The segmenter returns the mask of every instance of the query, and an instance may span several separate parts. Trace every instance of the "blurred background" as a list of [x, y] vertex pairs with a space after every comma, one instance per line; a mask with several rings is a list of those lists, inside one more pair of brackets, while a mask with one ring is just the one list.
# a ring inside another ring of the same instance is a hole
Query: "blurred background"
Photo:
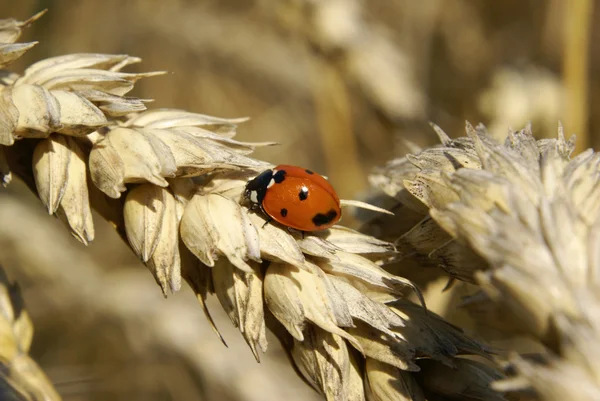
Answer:
[[[258, 150], [254, 156], [271, 162], [302, 165], [328, 176], [343, 199], [372, 196], [366, 177], [373, 167], [438, 141], [427, 122], [434, 121], [451, 136], [464, 136], [464, 121], [482, 122], [501, 140], [510, 128], [518, 129], [531, 120], [536, 137], [555, 137], [558, 119], [563, 122], [567, 136], [577, 134], [578, 150], [598, 146], [600, 137], [592, 134], [600, 127], [599, 51], [592, 45], [600, 34], [600, 24], [593, 25], [596, 1], [508, 0], [495, 2], [475, 0], [279, 0], [128, 0], [78, 1], [56, 0], [0, 0], [0, 18], [13, 17], [22, 20], [47, 7], [50, 11], [25, 32], [21, 40], [41, 42], [10, 68], [17, 73], [42, 58], [77, 52], [126, 53], [144, 59], [130, 71], [166, 70], [171, 74], [141, 81], [130, 95], [156, 100], [148, 106], [177, 108], [223, 117], [252, 117], [239, 128], [238, 140], [278, 142], [282, 145]], [[269, 352], [259, 366], [215, 301], [212, 308], [230, 346], [225, 349], [211, 331], [188, 289], [164, 301], [152, 278], [107, 225], [98, 224], [95, 243], [86, 249], [69, 236], [56, 220], [45, 215], [40, 203], [17, 182], [0, 191], [4, 219], [0, 230], [1, 260], [11, 278], [19, 280], [36, 329], [32, 354], [40, 362], [66, 400], [268, 400], [309, 400], [318, 398], [296, 377], [272, 336]], [[425, 291], [431, 308], [471, 330], [468, 318], [453, 308], [461, 288], [439, 296], [446, 280], [440, 272], [438, 281], [427, 280]], [[346, 217], [343, 222], [357, 226], [354, 220]]]

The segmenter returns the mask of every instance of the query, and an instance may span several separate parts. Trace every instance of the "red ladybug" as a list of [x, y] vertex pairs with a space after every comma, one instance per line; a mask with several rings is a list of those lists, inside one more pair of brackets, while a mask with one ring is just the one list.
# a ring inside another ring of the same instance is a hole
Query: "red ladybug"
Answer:
[[258, 207], [269, 217], [269, 221], [274, 220], [288, 227], [307, 232], [327, 229], [340, 220], [341, 216], [340, 200], [333, 187], [324, 177], [307, 169], [295, 166], [285, 165], [279, 165], [273, 169], [267, 170], [248, 182], [245, 188], [244, 196], [254, 207]]

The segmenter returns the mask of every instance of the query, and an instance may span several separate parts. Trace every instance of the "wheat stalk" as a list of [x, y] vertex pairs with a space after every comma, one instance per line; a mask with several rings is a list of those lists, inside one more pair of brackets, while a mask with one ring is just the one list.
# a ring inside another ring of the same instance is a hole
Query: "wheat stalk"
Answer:
[[[302, 377], [328, 400], [400, 399], [421, 400], [428, 394], [504, 399], [488, 387], [499, 375], [481, 362], [456, 357], [461, 354], [487, 356], [487, 349], [438, 316], [403, 298], [416, 289], [408, 280], [389, 274], [380, 266], [396, 254], [394, 245], [340, 226], [314, 235], [301, 236], [275, 224], [265, 225], [265, 219], [239, 203], [246, 180], [272, 165], [249, 156], [257, 146], [268, 146], [272, 143], [245, 143], [233, 139], [241, 119], [224, 119], [181, 110], [146, 110], [145, 100], [125, 97], [137, 80], [162, 73], [128, 73], [121, 70], [140, 59], [126, 55], [76, 54], [49, 58], [32, 65], [21, 74], [7, 74], [0, 91], [0, 148], [3, 183], [9, 183], [11, 172], [23, 179], [39, 197], [50, 214], [56, 215], [79, 241], [86, 245], [94, 239], [93, 207], [111, 223], [154, 276], [164, 295], [180, 290], [182, 278], [192, 287], [216, 333], [205, 299], [214, 292], [233, 323], [239, 329], [257, 360], [267, 348], [266, 327], [276, 333]], [[34, 44], [13, 45], [26, 23], [10, 20], [0, 23], [0, 28], [18, 32], [7, 38], [0, 57], [4, 66]]]
[[508, 358], [515, 377], [495, 384], [496, 388], [504, 390], [532, 390], [543, 400], [596, 399], [600, 391], [597, 345], [600, 338], [600, 305], [598, 297], [598, 273], [600, 266], [597, 249], [598, 231], [600, 224], [600, 156], [589, 149], [571, 160], [570, 155], [574, 148], [574, 138], [566, 141], [560, 125], [557, 139], [534, 140], [530, 125], [521, 131], [511, 131], [503, 144], [495, 143], [481, 125], [475, 128], [467, 124], [467, 136], [451, 140], [440, 128], [433, 126], [443, 144], [391, 162], [372, 175], [372, 181], [389, 194], [422, 213], [424, 207], [430, 214], [399, 240], [400, 247], [441, 266], [455, 278], [480, 285], [482, 290], [465, 301], [465, 306], [471, 310], [478, 321], [496, 328], [506, 334], [526, 333], [535, 337], [549, 349], [547, 353], [535, 359], [515, 354]]

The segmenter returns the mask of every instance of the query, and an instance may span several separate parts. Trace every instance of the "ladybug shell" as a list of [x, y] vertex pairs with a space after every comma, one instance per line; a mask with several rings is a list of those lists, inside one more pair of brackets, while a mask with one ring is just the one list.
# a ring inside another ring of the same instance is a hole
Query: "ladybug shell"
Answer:
[[328, 181], [320, 175], [300, 167], [285, 165], [279, 165], [273, 171], [273, 177], [262, 200], [262, 208], [272, 219], [286, 226], [303, 231], [315, 231], [327, 229], [340, 220], [341, 216], [340, 200], [334, 189]]

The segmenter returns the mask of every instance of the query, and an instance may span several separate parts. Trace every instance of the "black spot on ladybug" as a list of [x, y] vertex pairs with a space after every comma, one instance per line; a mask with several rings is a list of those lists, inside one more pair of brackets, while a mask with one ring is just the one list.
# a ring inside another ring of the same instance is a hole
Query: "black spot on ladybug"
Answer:
[[334, 220], [337, 216], [337, 212], [333, 209], [332, 209], [325, 214], [319, 213], [315, 215], [312, 219], [313, 224], [318, 227], [329, 223]]
[[280, 211], [280, 213], [282, 217], [286, 217], [288, 212], [289, 211], [285, 208], [282, 208]]
[[308, 195], [308, 188], [307, 188], [303, 186], [300, 190], [299, 194], [298, 194], [300, 201], [303, 201], [307, 199]]
[[284, 170], [280, 170], [276, 172], [272, 177], [275, 183], [278, 184], [284, 181], [285, 179], [286, 171]]
[[308, 169], [305, 170], [306, 173], [311, 175], [315, 173], [314, 172]]

